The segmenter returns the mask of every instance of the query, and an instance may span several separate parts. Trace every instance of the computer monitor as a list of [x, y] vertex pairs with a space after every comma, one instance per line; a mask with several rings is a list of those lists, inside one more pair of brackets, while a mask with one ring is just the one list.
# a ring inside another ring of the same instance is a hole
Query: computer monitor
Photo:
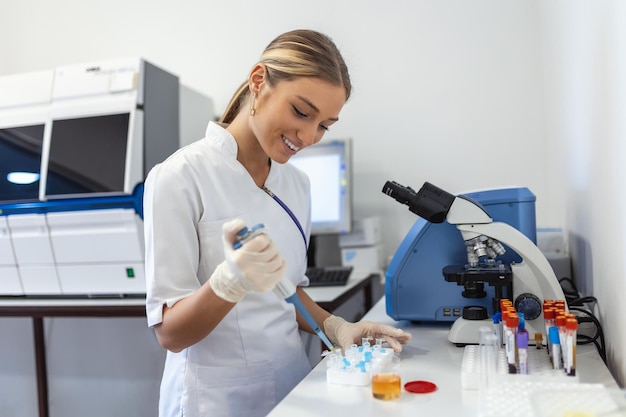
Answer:
[[303, 171], [308, 175], [311, 185], [311, 236], [347, 233], [351, 231], [352, 223], [352, 166], [351, 139], [333, 139], [324, 141], [301, 150], [288, 161]]

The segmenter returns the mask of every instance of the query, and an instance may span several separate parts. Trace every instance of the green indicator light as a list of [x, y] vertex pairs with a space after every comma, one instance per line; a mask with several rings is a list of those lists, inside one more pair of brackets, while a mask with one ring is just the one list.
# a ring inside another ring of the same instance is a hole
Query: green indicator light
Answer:
[[135, 273], [133, 268], [126, 268], [127, 279], [128, 278], [135, 278]]

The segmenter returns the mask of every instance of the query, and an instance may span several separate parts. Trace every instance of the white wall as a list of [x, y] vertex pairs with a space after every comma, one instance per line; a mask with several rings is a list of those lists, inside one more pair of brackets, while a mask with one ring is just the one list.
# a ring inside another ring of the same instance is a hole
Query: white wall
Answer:
[[[577, 252], [576, 267], [594, 284], [584, 289], [595, 290], [605, 311], [616, 374], [625, 381], [623, 308], [618, 305], [613, 285], [624, 287], [619, 254], [624, 252], [624, 243], [614, 227], [621, 201], [604, 196], [621, 190], [616, 182], [594, 192], [594, 187], [613, 177], [601, 173], [605, 155], [587, 152], [604, 132], [605, 146], [618, 144], [618, 119], [614, 95], [596, 96], [593, 106], [586, 101], [596, 84], [586, 73], [572, 79], [569, 60], [575, 59], [575, 45], [565, 41], [574, 33], [582, 46], [611, 34], [583, 10], [605, 2], [550, 2], [549, 7], [539, 0], [412, 0], [343, 2], [320, 0], [305, 6], [284, 0], [249, 1], [133, 1], [23, 0], [18, 2], [0, 1], [0, 75], [48, 68], [59, 65], [137, 54], [179, 75], [183, 83], [212, 97], [219, 114], [266, 44], [278, 33], [297, 27], [315, 28], [331, 35], [343, 52], [351, 71], [355, 92], [328, 136], [352, 136], [355, 141], [355, 214], [360, 217], [376, 214], [383, 217], [386, 252], [391, 256], [416, 217], [380, 192], [385, 181], [391, 179], [416, 188], [427, 180], [453, 193], [511, 185], [528, 186], [537, 196], [537, 226], [564, 227], [586, 250]], [[118, 411], [125, 407], [137, 416], [154, 416], [162, 355], [142, 321], [133, 319], [48, 319], [49, 364], [63, 363], [62, 369], [51, 367], [51, 417], [82, 415], [101, 416], [129, 414]], [[0, 415], [36, 416], [30, 329], [25, 319], [0, 319]], [[99, 380], [95, 370], [88, 378], [98, 383], [104, 400], [85, 413], [94, 399], [91, 383], [84, 383], [81, 366], [118, 356], [127, 365]], [[73, 349], [77, 342], [97, 338], [104, 325], [110, 333], [99, 349]], [[613, 218], [601, 219], [600, 203], [592, 209], [591, 196], [613, 205]], [[591, 27], [581, 32], [568, 25], [576, 14]], [[594, 62], [597, 51], [591, 48], [577, 63]], [[591, 181], [580, 187], [573, 175], [581, 172]], [[603, 117], [613, 121], [613, 132], [602, 131]], [[591, 127], [585, 105], [593, 110], [595, 124]], [[599, 6], [599, 14], [608, 20], [613, 14]], [[608, 86], [616, 80], [608, 75], [600, 81]], [[603, 70], [617, 69], [606, 61]], [[613, 21], [610, 27], [616, 32], [620, 26]], [[572, 132], [577, 139], [570, 151]], [[60, 360], [70, 350], [72, 357]]]
[[599, 301], [599, 313], [607, 338], [607, 354], [612, 372], [623, 387], [626, 382], [626, 309], [623, 298], [626, 294], [625, 257], [626, 221], [624, 217], [626, 174], [624, 160], [626, 153], [626, 3], [618, 0], [595, 2], [582, 0], [570, 1], [561, 0], [542, 3], [546, 109], [546, 139], [551, 157], [548, 174], [554, 190], [564, 190], [563, 199], [552, 204], [562, 206], [567, 226], [574, 273], [578, 287], [585, 295], [595, 295]]
[[550, 226], [561, 219], [547, 204], [543, 172], [542, 99], [537, 6], [535, 1], [457, 0], [443, 2], [404, 0], [389, 2], [383, 7], [375, 1], [359, 2], [358, 14], [350, 2], [319, 1], [311, 11], [284, 0], [269, 0], [260, 7], [241, 0], [224, 2], [183, 0], [164, 2], [111, 0], [106, 2], [64, 0], [52, 2], [28, 0], [4, 3], [0, 34], [6, 34], [0, 64], [0, 74], [49, 68], [55, 65], [138, 54], [179, 75], [183, 83], [214, 98], [217, 113], [222, 111], [235, 88], [241, 83], [267, 43], [280, 32], [299, 27], [315, 28], [332, 35], [343, 52], [353, 75], [354, 94], [328, 136], [351, 136], [355, 139], [356, 216], [380, 214], [386, 217], [385, 238], [389, 255], [414, 221], [414, 215], [380, 193], [385, 180], [392, 179], [418, 188], [426, 179], [451, 192], [507, 185], [527, 185], [538, 197], [539, 221]]

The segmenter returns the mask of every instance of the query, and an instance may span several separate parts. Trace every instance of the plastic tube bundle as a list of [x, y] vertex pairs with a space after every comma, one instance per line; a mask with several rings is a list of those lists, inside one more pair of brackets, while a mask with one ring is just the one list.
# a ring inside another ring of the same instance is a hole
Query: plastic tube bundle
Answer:
[[361, 347], [355, 344], [351, 345], [343, 355], [341, 349], [335, 348], [331, 353], [325, 352], [327, 355], [327, 382], [336, 384], [365, 386], [370, 384], [372, 364], [376, 362], [391, 362], [393, 358], [394, 354], [392, 349], [382, 347], [383, 339], [377, 339], [375, 345], [371, 345], [368, 339], [363, 339]]
[[574, 315], [566, 311], [564, 301], [558, 300], [544, 300], [544, 317], [546, 325], [546, 333], [548, 337], [548, 351], [553, 369], [558, 370], [563, 369], [566, 375], [571, 376], [575, 376], [576, 350], [576, 337], [578, 326], [578, 321]]

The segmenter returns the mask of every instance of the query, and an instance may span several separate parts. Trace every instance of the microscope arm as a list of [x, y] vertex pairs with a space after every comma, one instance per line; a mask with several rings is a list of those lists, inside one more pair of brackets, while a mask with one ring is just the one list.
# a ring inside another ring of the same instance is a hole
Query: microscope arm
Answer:
[[457, 196], [453, 201], [446, 214], [446, 221], [451, 224], [457, 225], [462, 224], [483, 224], [492, 223], [492, 219], [488, 213], [476, 202], [464, 196]]
[[457, 224], [457, 229], [461, 232], [463, 239], [467, 240], [480, 235], [488, 236], [508, 246], [522, 257], [522, 263], [513, 266], [517, 280], [514, 286], [515, 295], [526, 293], [534, 294], [543, 300], [547, 299], [560, 300], [566, 299], [556, 276], [550, 264], [535, 244], [523, 234], [513, 227], [504, 223], [494, 222], [487, 224]]
[[543, 300], [548, 299], [561, 300], [566, 298], [550, 264], [535, 244], [522, 233], [510, 225], [499, 222], [493, 222], [487, 213], [476, 203], [461, 196], [457, 196], [451, 204], [446, 216], [448, 222], [457, 226], [465, 241], [484, 235], [508, 246], [521, 256], [523, 262], [512, 266], [516, 279], [514, 287], [514, 298], [521, 294], [531, 293]]

